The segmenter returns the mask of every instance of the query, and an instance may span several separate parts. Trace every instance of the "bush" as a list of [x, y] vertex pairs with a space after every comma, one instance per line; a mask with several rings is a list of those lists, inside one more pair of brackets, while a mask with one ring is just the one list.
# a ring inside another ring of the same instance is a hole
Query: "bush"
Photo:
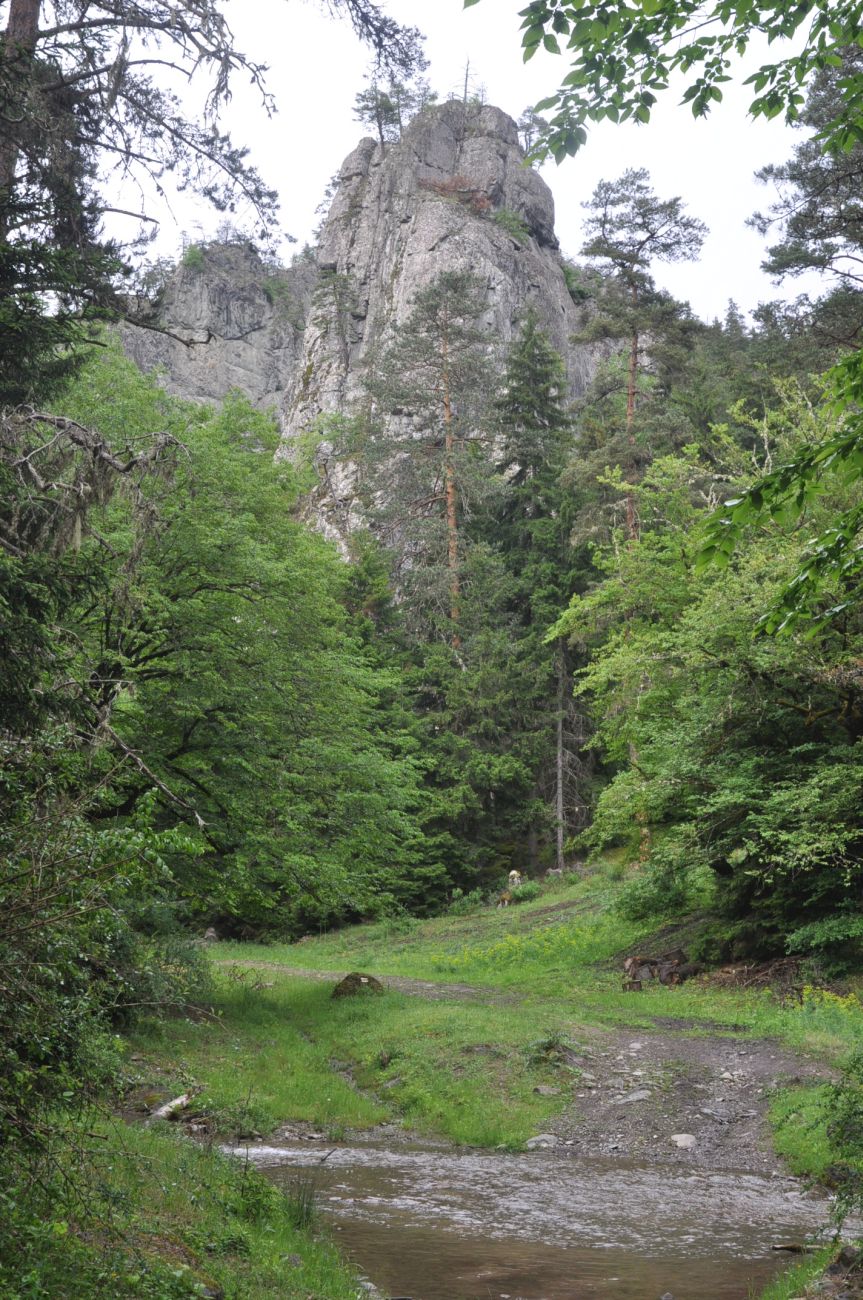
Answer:
[[485, 905], [485, 899], [482, 889], [476, 888], [467, 893], [458, 888], [453, 888], [451, 898], [446, 910], [449, 915], [468, 915]]
[[786, 941], [787, 951], [791, 954], [800, 954], [815, 959], [820, 970], [827, 975], [841, 975], [852, 969], [858, 969], [863, 961], [863, 917], [847, 912], [841, 912], [799, 927], [788, 935]]
[[196, 272], [202, 270], [204, 266], [204, 254], [202, 248], [196, 244], [191, 244], [184, 250], [181, 261], [181, 265], [185, 268]]
[[532, 901], [541, 896], [541, 890], [539, 884], [533, 880], [528, 880], [510, 891], [512, 903], [518, 904]]
[[698, 894], [704, 891], [705, 865], [699, 861], [690, 836], [685, 829], [670, 832], [661, 844], [656, 844], [644, 866], [622, 889], [617, 906], [621, 915], [630, 920], [643, 920], [683, 912], [692, 906]]
[[834, 1215], [840, 1226], [849, 1215], [859, 1215], [863, 1210], [863, 1049], [857, 1049], [846, 1061], [838, 1082], [830, 1086], [828, 1093], [828, 1112], [827, 1135], [838, 1158], [829, 1169], [830, 1180], [836, 1192]]
[[528, 242], [530, 235], [528, 228], [523, 219], [513, 210], [506, 208], [501, 208], [494, 212], [492, 220], [514, 238], [518, 243], [523, 245]]

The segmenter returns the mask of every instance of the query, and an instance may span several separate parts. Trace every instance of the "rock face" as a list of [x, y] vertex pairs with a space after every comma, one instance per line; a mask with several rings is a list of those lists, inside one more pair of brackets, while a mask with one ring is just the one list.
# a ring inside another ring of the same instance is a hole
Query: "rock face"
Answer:
[[232, 389], [240, 389], [256, 406], [280, 405], [298, 367], [303, 347], [303, 331], [318, 273], [314, 257], [299, 257], [290, 268], [269, 269], [250, 246], [240, 242], [212, 244], [191, 248], [154, 300], [144, 306], [155, 329], [127, 325], [121, 330], [125, 351], [144, 371], [161, 370], [164, 387], [174, 395], [205, 401], [218, 401]]
[[[287, 270], [268, 269], [246, 243], [212, 244], [188, 252], [151, 307], [153, 321], [179, 338], [135, 327], [123, 329], [125, 349], [144, 370], [162, 369], [164, 386], [172, 393], [201, 400], [218, 399], [237, 387], [258, 405], [275, 405], [282, 425], [284, 455], [322, 413], [346, 412], [362, 391], [364, 374], [375, 353], [410, 315], [415, 295], [445, 271], [470, 271], [486, 285], [487, 311], [483, 323], [502, 346], [512, 341], [528, 309], [533, 308], [565, 363], [572, 397], [582, 393], [592, 377], [601, 348], [572, 342], [584, 322], [584, 310], [569, 294], [555, 234], [553, 196], [542, 178], [525, 164], [514, 121], [497, 108], [452, 102], [429, 108], [411, 122], [398, 143], [382, 145], [365, 138], [344, 161], [316, 253], [301, 255]], [[321, 485], [309, 507], [318, 528], [341, 543], [355, 524], [351, 470], [332, 461], [326, 441], [320, 441], [318, 457]]]
[[528, 307], [533, 307], [565, 362], [573, 396], [583, 391], [594, 369], [594, 349], [572, 344], [571, 337], [584, 321], [567, 288], [554, 229], [554, 207], [551, 192], [538, 174], [525, 166], [514, 121], [497, 108], [450, 102], [428, 109], [409, 125], [400, 142], [382, 147], [371, 139], [363, 140], [344, 162], [318, 247], [320, 279], [305, 334], [302, 362], [286, 396], [282, 417], [286, 442], [301, 433], [319, 413], [344, 410], [360, 390], [364, 365], [373, 352], [409, 314], [414, 296], [443, 271], [468, 270], [485, 281], [489, 298], [486, 324], [503, 344], [512, 340]]

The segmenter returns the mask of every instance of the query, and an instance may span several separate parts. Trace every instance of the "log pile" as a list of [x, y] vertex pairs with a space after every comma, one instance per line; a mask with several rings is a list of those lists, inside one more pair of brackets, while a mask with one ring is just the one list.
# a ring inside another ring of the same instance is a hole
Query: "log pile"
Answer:
[[698, 964], [689, 962], [684, 951], [678, 948], [656, 957], [641, 955], [635, 955], [628, 958], [623, 962], [624, 976], [623, 991], [634, 992], [642, 991], [645, 981], [658, 980], [662, 985], [673, 986], [678, 985], [700, 972], [701, 968]]

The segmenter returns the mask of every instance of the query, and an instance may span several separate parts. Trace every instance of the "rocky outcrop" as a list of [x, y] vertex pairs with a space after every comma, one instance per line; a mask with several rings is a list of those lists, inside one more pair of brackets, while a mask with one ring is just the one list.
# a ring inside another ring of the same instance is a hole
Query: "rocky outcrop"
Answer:
[[487, 325], [504, 345], [514, 337], [528, 307], [533, 307], [565, 360], [573, 396], [584, 390], [594, 368], [594, 350], [570, 342], [583, 320], [567, 289], [555, 234], [553, 196], [542, 178], [525, 164], [514, 121], [497, 108], [452, 102], [428, 109], [410, 124], [400, 142], [384, 147], [367, 138], [345, 159], [318, 247], [319, 280], [305, 334], [302, 359], [284, 402], [282, 420], [287, 444], [307, 427], [319, 413], [345, 410], [360, 391], [364, 368], [373, 352], [409, 314], [415, 294], [444, 270], [469, 270], [486, 282], [488, 299]]
[[121, 331], [125, 352], [145, 371], [159, 370], [164, 387], [173, 394], [202, 401], [217, 401], [233, 389], [241, 390], [258, 406], [280, 406], [296, 372], [302, 353], [305, 322], [319, 272], [313, 256], [301, 256], [288, 268], [268, 268], [250, 245], [240, 242], [193, 246], [153, 298], [137, 304], [144, 326], [124, 325]]
[[[149, 308], [154, 323], [176, 336], [128, 326], [122, 331], [127, 352], [146, 370], [161, 369], [164, 386], [172, 393], [201, 400], [218, 399], [238, 387], [259, 405], [274, 404], [279, 411], [285, 456], [323, 413], [346, 413], [362, 392], [365, 373], [374, 356], [410, 314], [416, 294], [444, 271], [470, 271], [486, 285], [487, 311], [483, 324], [503, 347], [515, 337], [528, 308], [533, 308], [565, 363], [572, 397], [583, 392], [594, 372], [599, 348], [572, 342], [583, 323], [583, 310], [569, 293], [555, 233], [553, 197], [543, 179], [525, 163], [514, 121], [497, 108], [452, 102], [428, 108], [408, 126], [399, 142], [384, 146], [366, 138], [345, 159], [316, 253], [302, 255], [287, 269], [268, 268], [249, 245], [239, 242], [190, 249]], [[341, 544], [357, 522], [350, 468], [332, 459], [322, 434], [317, 458], [322, 484], [309, 506], [318, 527]]]

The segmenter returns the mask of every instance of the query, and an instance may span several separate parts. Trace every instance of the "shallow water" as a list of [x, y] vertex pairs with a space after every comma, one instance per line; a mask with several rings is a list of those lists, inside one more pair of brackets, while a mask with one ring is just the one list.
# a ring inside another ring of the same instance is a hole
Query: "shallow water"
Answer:
[[677, 1168], [650, 1168], [598, 1160], [567, 1159], [545, 1153], [514, 1155], [408, 1145], [392, 1148], [376, 1143], [331, 1148], [327, 1143], [290, 1140], [282, 1145], [248, 1147], [249, 1158], [287, 1190], [300, 1179], [314, 1178], [319, 1204], [345, 1251], [386, 1295], [425, 1300], [657, 1300], [668, 1291], [678, 1300], [744, 1300], [790, 1261], [770, 1248], [776, 1244], [800, 1243], [825, 1224], [825, 1202], [806, 1198], [793, 1180]]

